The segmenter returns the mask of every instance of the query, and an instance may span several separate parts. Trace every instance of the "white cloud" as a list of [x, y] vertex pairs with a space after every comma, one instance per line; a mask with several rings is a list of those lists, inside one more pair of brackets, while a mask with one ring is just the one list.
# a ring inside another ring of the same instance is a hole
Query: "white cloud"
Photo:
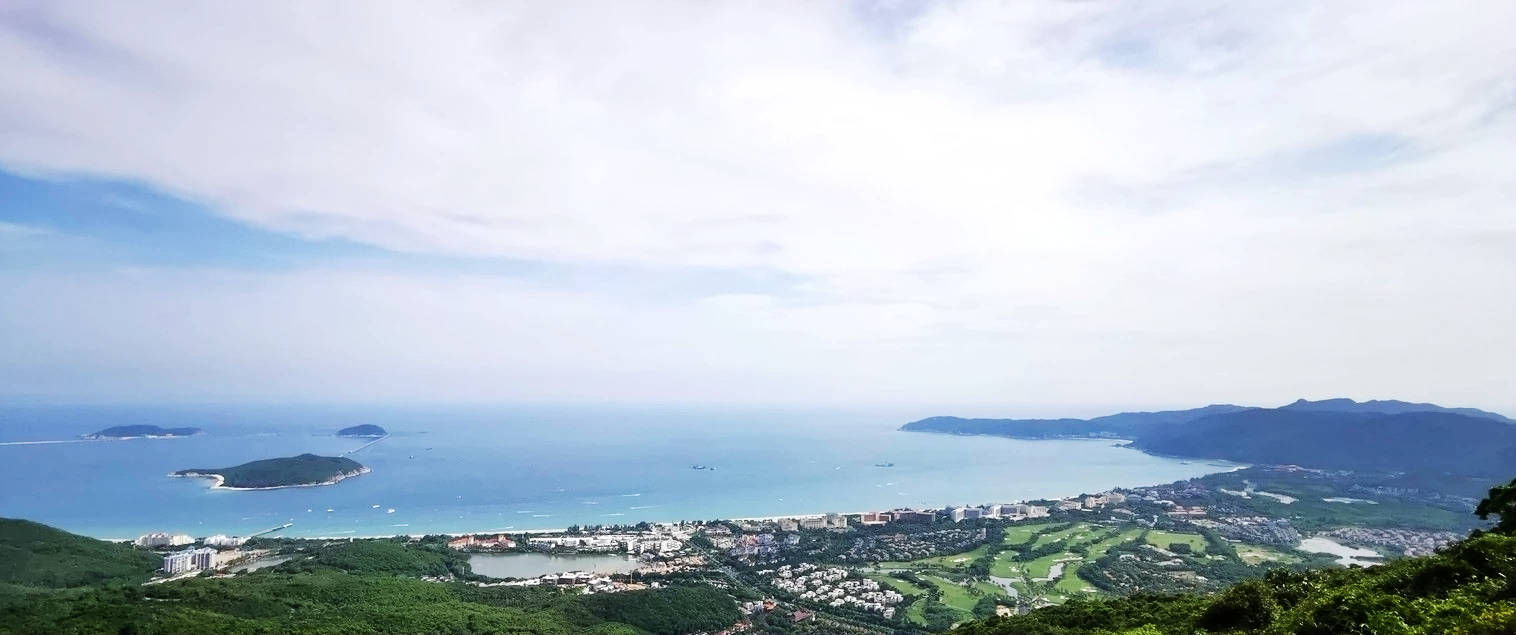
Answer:
[[[186, 196], [256, 226], [315, 236], [338, 236], [405, 251], [618, 266], [772, 269], [802, 281], [792, 292], [754, 298], [724, 294], [663, 306], [595, 347], [626, 370], [577, 384], [589, 395], [632, 385], [652, 398], [680, 399], [691, 375], [720, 379], [702, 393], [765, 399], [879, 396], [860, 381], [921, 401], [1183, 401], [1346, 393], [1488, 403], [1513, 380], [1502, 364], [1516, 352], [1516, 338], [1491, 325], [1516, 322], [1516, 222], [1516, 47], [1513, 6], [1439, 4], [945, 3], [890, 17], [837, 3], [241, 4], [63, 3], [11, 7], [0, 21], [0, 164], [19, 170], [131, 179]], [[394, 322], [423, 319], [475, 342], [510, 327], [446, 305], [491, 296], [537, 305], [488, 279], [469, 292], [437, 280], [379, 278], [364, 283], [406, 289], [401, 307], [335, 304], [324, 315]], [[582, 348], [584, 328], [623, 317], [606, 297], [556, 288], [552, 305], [580, 311], [509, 359], [561, 363], [541, 390], [566, 394], [575, 374], [611, 373]], [[369, 356], [312, 334], [305, 355], [313, 364], [442, 367], [470, 346], [450, 340]], [[284, 288], [257, 302], [335, 302]], [[461, 392], [485, 394], [496, 381], [470, 383], [459, 365]], [[235, 316], [219, 315], [206, 328], [235, 331]], [[703, 334], [699, 347], [675, 347], [681, 333]], [[1354, 139], [1398, 139], [1395, 153]], [[85, 343], [112, 331], [104, 325], [78, 333]], [[176, 293], [206, 294], [181, 279]]]

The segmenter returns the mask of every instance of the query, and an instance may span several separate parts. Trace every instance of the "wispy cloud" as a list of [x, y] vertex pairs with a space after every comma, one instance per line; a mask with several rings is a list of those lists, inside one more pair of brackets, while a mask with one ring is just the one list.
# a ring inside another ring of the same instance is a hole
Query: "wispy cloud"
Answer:
[[[1509, 384], [1516, 335], [1476, 325], [1516, 321], [1516, 298], [1490, 291], [1516, 279], [1516, 267], [1501, 249], [1469, 248], [1471, 236], [1507, 248], [1516, 225], [1516, 42], [1508, 34], [1516, 8], [1496, 5], [1345, 3], [968, 3], [918, 5], [813, 3], [322, 4], [29, 3], [0, 11], [0, 161], [12, 171], [139, 182], [255, 228], [313, 240], [335, 239], [428, 258], [499, 259], [597, 271], [722, 272], [661, 301], [637, 330], [598, 344], [609, 356], [649, 367], [633, 384], [650, 398], [684, 398], [692, 377], [715, 378], [697, 391], [755, 399], [823, 399], [863, 380], [913, 400], [1177, 401], [1291, 397], [1319, 390], [1471, 400]], [[473, 294], [515, 298], [527, 312], [549, 303], [592, 308], [577, 328], [623, 319], [621, 302], [658, 275], [633, 275], [619, 295], [557, 277], [536, 300], [486, 286], [430, 295], [431, 273], [394, 282], [392, 294], [419, 294], [383, 311], [362, 301], [326, 306], [334, 322], [375, 320], [399, 338], [421, 317], [482, 339], [515, 337], [515, 328], [419, 310], [429, 301], [468, 305]], [[575, 335], [539, 340], [542, 358], [580, 359], [560, 371], [593, 373], [594, 360], [574, 358]], [[701, 351], [654, 352], [643, 345], [684, 332], [705, 334]], [[416, 364], [427, 348], [392, 344], [382, 365]], [[613, 393], [607, 378], [549, 392]], [[162, 272], [185, 295], [212, 281]], [[293, 302], [278, 279], [256, 302]], [[341, 285], [330, 267], [292, 274]], [[958, 384], [923, 377], [926, 372], [957, 374]], [[510, 373], [461, 391], [486, 392]]]

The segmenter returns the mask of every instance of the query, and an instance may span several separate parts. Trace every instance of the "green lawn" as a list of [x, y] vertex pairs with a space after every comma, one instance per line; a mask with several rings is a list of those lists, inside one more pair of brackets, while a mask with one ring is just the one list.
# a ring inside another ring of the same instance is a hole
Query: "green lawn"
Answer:
[[1016, 525], [1005, 528], [1004, 533], [1004, 544], [1019, 544], [1023, 543], [1035, 533], [1054, 525], [1054, 523], [1046, 522], [1021, 525]]
[[992, 563], [990, 570], [990, 575], [998, 577], [1013, 578], [1019, 578], [1022, 574], [1022, 570], [1023, 564], [1013, 560], [1014, 552], [1007, 551], [999, 553]]
[[1235, 548], [1240, 559], [1246, 564], [1255, 565], [1265, 562], [1294, 563], [1301, 561], [1298, 556], [1267, 547], [1247, 544], [1236, 544]]
[[1054, 589], [1071, 597], [1075, 597], [1096, 590], [1076, 574], [1082, 563], [1075, 562], [1066, 564], [1063, 575], [1054, 586]]
[[1064, 541], [1072, 539], [1077, 541], [1078, 537], [1089, 533], [1091, 527], [1084, 523], [1079, 523], [1066, 529], [1041, 535], [1034, 544], [1034, 546], [1042, 546], [1057, 541]]
[[1005, 593], [999, 587], [987, 582], [975, 582], [972, 587], [965, 587], [950, 580], [934, 576], [924, 576], [925, 579], [938, 587], [942, 593], [941, 599], [942, 603], [952, 608], [957, 609], [969, 614], [979, 599], [985, 595], [1004, 597]]
[[1204, 553], [1206, 548], [1206, 541], [1204, 537], [1197, 534], [1177, 533], [1158, 530], [1148, 530], [1145, 539], [1147, 543], [1166, 550], [1171, 543], [1184, 543], [1190, 545], [1193, 553]]
[[898, 592], [909, 595], [917, 595], [926, 593], [926, 590], [908, 581], [884, 574], [872, 574], [867, 577], [876, 581], [885, 586], [892, 588]]
[[976, 559], [984, 555], [988, 551], [989, 545], [982, 545], [968, 552], [923, 558], [911, 561], [896, 561], [882, 562], [878, 564], [878, 568], [895, 569], [936, 568], [950, 570], [960, 570], [965, 569]]
[[1139, 536], [1143, 531], [1139, 528], [1129, 528], [1113, 536], [1104, 539], [1090, 546], [1086, 559], [1088, 561], [1092, 561], [1104, 555], [1110, 548], [1122, 543], [1129, 541]]
[[1076, 556], [1066, 552], [1052, 554], [1038, 558], [1025, 564], [1024, 570], [1029, 580], [1036, 578], [1044, 578], [1048, 576], [1051, 568], [1055, 561]]

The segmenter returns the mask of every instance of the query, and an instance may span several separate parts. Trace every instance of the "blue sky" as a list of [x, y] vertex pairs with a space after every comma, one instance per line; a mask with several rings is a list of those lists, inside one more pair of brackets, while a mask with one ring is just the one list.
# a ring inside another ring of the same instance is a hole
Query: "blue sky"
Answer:
[[1283, 403], [1298, 397], [1406, 398], [1516, 410], [1510, 399], [1516, 335], [1490, 325], [1516, 321], [1513, 294], [1492, 293], [1516, 280], [1516, 87], [1516, 49], [1498, 9], [1348, 3], [1287, 7], [1185, 2], [1017, 4], [968, 1], [939, 3], [729, 4], [326, 6], [274, 2], [241, 7], [22, 1], [0, 9], [0, 321], [0, 398], [53, 401], [621, 401], [877, 405], [1046, 414], [1212, 402]]

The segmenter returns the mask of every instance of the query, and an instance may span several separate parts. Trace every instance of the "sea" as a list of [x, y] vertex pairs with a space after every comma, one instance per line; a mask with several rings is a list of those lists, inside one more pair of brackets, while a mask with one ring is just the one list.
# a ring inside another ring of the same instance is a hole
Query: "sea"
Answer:
[[[1230, 463], [1149, 456], [1109, 440], [1020, 440], [898, 431], [902, 424], [922, 414], [904, 412], [696, 407], [589, 406], [89, 406], [0, 405], [0, 516], [30, 519], [98, 538], [131, 538], [154, 531], [207, 535], [247, 535], [291, 523], [274, 535], [328, 537], [539, 530], [581, 525], [760, 517], [1007, 502], [1169, 482], [1237, 468]], [[350, 456], [373, 471], [333, 485], [258, 491], [212, 490], [207, 479], [170, 478], [175, 469], [219, 467], [303, 453]], [[200, 427], [205, 433], [187, 438], [84, 441], [80, 435], [127, 423]], [[382, 425], [391, 435], [377, 443], [334, 436], [337, 429], [363, 423]]]

